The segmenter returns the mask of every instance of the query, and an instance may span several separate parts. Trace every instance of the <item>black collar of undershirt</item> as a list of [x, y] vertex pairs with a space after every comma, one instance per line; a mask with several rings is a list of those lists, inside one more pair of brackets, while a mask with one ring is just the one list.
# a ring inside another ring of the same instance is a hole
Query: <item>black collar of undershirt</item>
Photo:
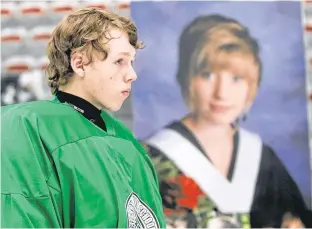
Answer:
[[76, 110], [81, 113], [84, 117], [91, 121], [101, 119], [101, 110], [97, 108], [87, 101], [77, 96], [61, 91], [57, 91], [56, 94], [57, 97], [60, 102], [63, 103], [67, 102], [69, 104]]

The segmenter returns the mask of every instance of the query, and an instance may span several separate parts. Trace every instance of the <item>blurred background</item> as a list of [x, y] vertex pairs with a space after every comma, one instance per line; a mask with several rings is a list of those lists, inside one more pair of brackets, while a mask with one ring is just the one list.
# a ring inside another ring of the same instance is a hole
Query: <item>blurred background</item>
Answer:
[[[44, 71], [47, 64], [47, 59], [45, 55], [45, 48], [53, 29], [63, 16], [80, 8], [89, 7], [107, 9], [121, 14], [127, 16], [131, 16], [131, 2], [127, 1], [109, 1], [101, 0], [79, 1], [69, 0], [67, 1], [1, 1], [1, 105], [5, 105], [35, 100], [47, 99], [51, 97]], [[312, 1], [303, 1], [301, 5], [302, 11], [302, 24], [305, 49], [306, 73], [306, 96], [309, 101], [308, 106], [309, 140], [310, 138], [310, 166], [312, 163], [312, 155], [311, 151], [312, 145], [312, 74]], [[133, 103], [133, 97], [129, 96], [121, 110], [112, 115], [120, 119], [131, 129], [134, 130], [135, 113]], [[170, 12], [175, 12], [173, 7]], [[287, 39], [287, 33], [285, 33], [285, 39]]]

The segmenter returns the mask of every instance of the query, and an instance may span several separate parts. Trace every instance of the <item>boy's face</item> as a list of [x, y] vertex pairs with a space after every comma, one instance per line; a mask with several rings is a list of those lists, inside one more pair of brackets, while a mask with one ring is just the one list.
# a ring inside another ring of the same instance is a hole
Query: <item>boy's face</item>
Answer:
[[247, 80], [258, 79], [258, 67], [251, 54], [241, 53], [237, 52], [231, 53], [224, 53], [215, 54], [214, 58], [210, 64], [210, 69], [206, 71], [202, 71], [199, 75], [192, 78], [191, 83], [191, 102], [197, 116], [203, 118], [208, 121], [218, 124], [229, 124], [234, 122], [251, 103], [249, 82]]
[[119, 110], [124, 101], [129, 95], [132, 86], [132, 82], [136, 80], [137, 76], [133, 68], [133, 63], [136, 52], [135, 48], [130, 44], [127, 34], [115, 29], [110, 31], [110, 36], [114, 38], [107, 43], [108, 51], [108, 57], [103, 61], [99, 59], [95, 59], [92, 63], [84, 67], [85, 75], [83, 81], [83, 87], [89, 101], [94, 105], [100, 108], [105, 108], [112, 111], [116, 111]]

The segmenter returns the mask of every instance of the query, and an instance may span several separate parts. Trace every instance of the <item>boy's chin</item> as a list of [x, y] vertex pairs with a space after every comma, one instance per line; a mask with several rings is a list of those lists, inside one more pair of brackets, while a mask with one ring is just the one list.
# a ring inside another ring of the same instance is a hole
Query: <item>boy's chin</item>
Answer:
[[111, 104], [107, 106], [106, 105], [106, 110], [110, 111], [111, 112], [116, 112], [120, 110], [122, 106], [123, 103], [119, 104]]

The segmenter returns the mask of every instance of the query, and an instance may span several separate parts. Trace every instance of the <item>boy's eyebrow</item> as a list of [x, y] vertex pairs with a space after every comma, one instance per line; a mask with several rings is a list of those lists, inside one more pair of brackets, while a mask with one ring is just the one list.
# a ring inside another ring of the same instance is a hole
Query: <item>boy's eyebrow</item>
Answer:
[[136, 57], [136, 53], [135, 55], [134, 53], [134, 57], [133, 54], [129, 52], [121, 52], [117, 55], [124, 55], [130, 57], [132, 57], [132, 55], [135, 60]]

